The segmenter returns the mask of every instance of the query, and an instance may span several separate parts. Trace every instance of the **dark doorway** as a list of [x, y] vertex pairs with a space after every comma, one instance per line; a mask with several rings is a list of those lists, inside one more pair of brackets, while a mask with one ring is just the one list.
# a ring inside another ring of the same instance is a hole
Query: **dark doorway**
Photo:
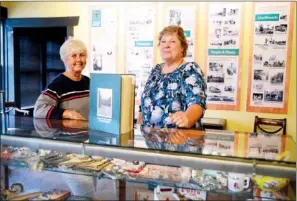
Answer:
[[55, 76], [64, 71], [64, 66], [59, 55], [59, 48], [63, 43], [67, 35], [66, 27], [53, 27], [49, 28], [14, 28], [14, 49], [15, 83], [15, 102], [20, 108], [25, 109], [33, 110], [35, 101], [50, 81], [52, 81]]
[[[6, 91], [6, 101], [15, 102], [18, 108], [29, 110], [32, 117], [34, 105], [37, 98], [47, 85], [55, 76], [64, 71], [64, 65], [60, 59], [59, 50], [61, 45], [69, 36], [73, 36], [73, 27], [78, 25], [79, 17], [75, 16], [71, 16], [67, 17], [45, 18], [9, 18], [4, 21], [4, 66], [3, 75], [4, 79], [2, 88]], [[14, 114], [18, 115], [18, 113], [11, 112], [10, 114]]]

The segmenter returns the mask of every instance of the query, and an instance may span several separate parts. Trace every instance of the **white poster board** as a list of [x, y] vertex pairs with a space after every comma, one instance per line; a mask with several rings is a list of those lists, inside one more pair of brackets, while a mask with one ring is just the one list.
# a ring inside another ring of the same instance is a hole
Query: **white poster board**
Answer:
[[207, 84], [207, 95], [208, 93], [207, 102], [210, 109], [212, 105], [214, 109], [229, 109], [234, 110], [239, 107], [239, 98], [240, 92], [238, 83], [240, 82], [239, 77], [241, 64], [240, 57], [241, 31], [242, 22], [241, 18], [242, 12], [242, 3], [210, 3], [208, 13], [208, 32], [207, 49], [208, 47], [206, 68], [207, 74], [206, 78]]
[[[252, 31], [253, 35], [252, 53], [250, 61], [251, 61], [251, 69], [249, 83], [248, 103], [247, 108], [248, 111], [266, 112], [280, 112], [286, 110], [287, 106], [288, 80], [289, 67], [288, 54], [290, 54], [291, 48], [289, 48], [291, 41], [289, 36], [291, 27], [290, 21], [291, 19], [290, 14], [291, 6], [291, 2], [272, 2], [268, 3], [254, 3], [254, 12], [253, 19], [254, 26]], [[260, 111], [256, 109], [260, 107]]]
[[197, 27], [196, 20], [196, 6], [180, 6], [176, 7], [168, 7], [166, 10], [166, 26], [172, 25], [176, 25], [181, 26], [184, 30], [185, 35], [188, 43], [188, 49], [187, 54], [185, 58], [185, 60], [189, 62], [194, 61], [195, 50], [195, 46], [197, 46], [197, 44], [195, 44], [195, 35], [196, 37], [195, 29], [196, 25]]
[[115, 8], [91, 8], [91, 49], [88, 51], [91, 52], [91, 73], [116, 73], [117, 49], [117, 13]]
[[148, 77], [149, 77], [154, 64], [154, 46], [155, 24], [155, 6], [143, 6], [137, 7], [131, 7], [126, 10], [125, 23], [125, 54], [125, 68], [126, 73], [132, 74], [136, 74], [136, 83], [135, 100], [136, 108], [140, 102], [140, 98]]

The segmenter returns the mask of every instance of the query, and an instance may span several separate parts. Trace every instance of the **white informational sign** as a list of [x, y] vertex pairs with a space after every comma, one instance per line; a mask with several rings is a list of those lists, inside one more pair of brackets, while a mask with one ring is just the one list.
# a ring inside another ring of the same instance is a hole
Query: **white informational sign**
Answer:
[[248, 139], [248, 149], [247, 153], [248, 153], [247, 157], [254, 158], [259, 158], [264, 159], [275, 160], [277, 156], [281, 155], [281, 145], [282, 141], [281, 139], [282, 135], [276, 135], [262, 134], [250, 133]]
[[239, 64], [240, 38], [241, 16], [241, 3], [230, 3], [226, 4], [222, 3], [211, 3], [209, 7], [208, 20], [208, 49], [207, 72], [207, 103], [209, 104], [236, 105], [238, 81]]
[[116, 66], [117, 54], [116, 50], [117, 38], [117, 16], [115, 8], [107, 8], [97, 9], [93, 8], [91, 12], [92, 21], [91, 30], [91, 50], [89, 50], [91, 53], [91, 73], [116, 73]]
[[139, 104], [140, 98], [148, 77], [150, 74], [154, 64], [154, 43], [155, 25], [154, 18], [155, 14], [155, 10], [153, 6], [142, 6], [140, 7], [133, 7], [126, 10], [125, 27], [125, 34], [126, 32], [125, 41], [126, 46], [125, 51], [125, 65], [126, 73], [132, 74], [136, 74], [136, 81], [135, 102], [137, 106]]
[[185, 58], [186, 61], [190, 62], [194, 61], [194, 57], [195, 53], [194, 51], [197, 44], [194, 44], [195, 40], [195, 34], [196, 18], [196, 6], [181, 6], [177, 7], [171, 7], [167, 8], [166, 13], [166, 26], [171, 25], [176, 25], [181, 26], [184, 30], [185, 35], [188, 43], [188, 49], [187, 54]]
[[254, 32], [254, 40], [253, 49], [251, 87], [250, 100], [251, 106], [284, 108], [285, 88], [287, 57], [289, 26], [290, 2], [271, 2], [269, 3], [255, 3], [255, 9], [254, 22], [255, 24], [253, 34]]
[[209, 130], [207, 131], [206, 131], [204, 140], [205, 140], [204, 146], [203, 149], [203, 154], [219, 155], [224, 156], [236, 156], [235, 150], [237, 146], [237, 144], [235, 144], [235, 133], [233, 132], [226, 132], [220, 133], [215, 131]]

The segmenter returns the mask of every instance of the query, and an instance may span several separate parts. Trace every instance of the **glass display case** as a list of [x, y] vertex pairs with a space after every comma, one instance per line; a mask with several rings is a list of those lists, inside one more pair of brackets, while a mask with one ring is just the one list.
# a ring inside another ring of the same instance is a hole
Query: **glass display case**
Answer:
[[[68, 182], [68, 189], [73, 195], [77, 195], [69, 185], [69, 179], [73, 183], [82, 181], [84, 179], [72, 180], [77, 177], [90, 178], [92, 186], [97, 186], [97, 191], [102, 191], [108, 186], [114, 188], [113, 192], [106, 191], [109, 196], [114, 195], [113, 199], [125, 200], [130, 199], [143, 200], [152, 198], [156, 200], [200, 200], [245, 200], [278, 199], [282, 200], [295, 199], [296, 167], [296, 144], [290, 136], [216, 130], [208, 130], [204, 131], [185, 129], [159, 129], [138, 125], [129, 132], [118, 135], [88, 129], [88, 121], [35, 119], [28, 117], [2, 116], [1, 131], [1, 183], [7, 192], [13, 183], [20, 183], [15, 175], [22, 172], [29, 172], [33, 176], [53, 175]], [[38, 184], [34, 185], [33, 179], [29, 184], [38, 189]], [[98, 197], [105, 200], [109, 199], [102, 194]]]

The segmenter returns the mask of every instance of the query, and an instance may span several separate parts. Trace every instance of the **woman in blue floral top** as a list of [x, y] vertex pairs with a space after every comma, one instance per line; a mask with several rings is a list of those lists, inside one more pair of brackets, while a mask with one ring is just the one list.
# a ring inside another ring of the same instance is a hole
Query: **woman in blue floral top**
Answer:
[[172, 25], [164, 28], [160, 33], [159, 38], [160, 53], [164, 63], [158, 64], [153, 69], [148, 79], [141, 97], [141, 106], [142, 124], [157, 127], [163, 127], [172, 128], [177, 127], [190, 128], [196, 126], [203, 131], [203, 128], [200, 120], [203, 116], [206, 109], [206, 84], [203, 73], [197, 63], [193, 62], [186, 62], [184, 59], [187, 53], [188, 44], [184, 34], [184, 31], [181, 27]]

